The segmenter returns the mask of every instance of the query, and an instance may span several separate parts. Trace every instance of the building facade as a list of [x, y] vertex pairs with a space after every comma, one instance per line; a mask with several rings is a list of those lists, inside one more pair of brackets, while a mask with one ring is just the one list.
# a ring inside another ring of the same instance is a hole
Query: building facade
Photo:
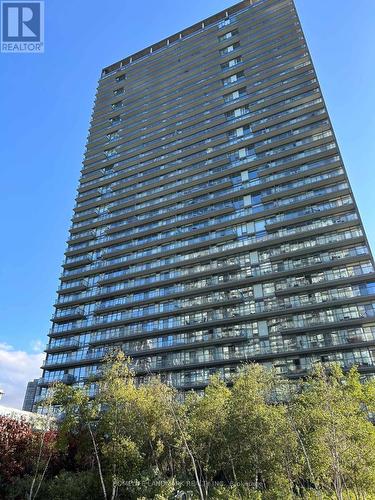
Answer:
[[375, 372], [375, 279], [373, 261], [293, 1], [289, 0], [244, 1], [103, 70], [99, 81], [83, 167], [46, 356], [37, 399], [43, 398], [50, 384], [57, 381], [80, 385], [87, 383], [90, 394], [95, 394], [95, 377], [108, 350], [120, 348], [131, 357], [140, 383], [155, 373], [180, 390], [202, 389], [215, 371], [228, 380], [241, 362], [258, 361], [289, 377], [299, 377], [317, 361], [338, 361], [345, 369], [355, 364], [364, 375]]
[[23, 404], [22, 409], [24, 411], [31, 412], [33, 409], [33, 405], [37, 390], [38, 390], [38, 379], [34, 379], [34, 380], [28, 382], [26, 390]]

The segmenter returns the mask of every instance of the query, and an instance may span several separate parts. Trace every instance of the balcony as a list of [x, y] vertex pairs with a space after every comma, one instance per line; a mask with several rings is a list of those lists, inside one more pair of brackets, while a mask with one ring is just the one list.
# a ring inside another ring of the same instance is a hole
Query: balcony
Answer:
[[76, 308], [62, 309], [57, 309], [55, 314], [52, 320], [55, 323], [66, 322], [64, 321], [70, 320], [81, 319], [85, 317], [84, 310], [83, 308], [77, 307]]
[[88, 239], [96, 237], [94, 236], [96, 235], [94, 230], [89, 230], [75, 234], [71, 234], [69, 239], [68, 242], [68, 243], [74, 241], [82, 239], [83, 240]]
[[[238, 248], [258, 244], [266, 244], [267, 242], [279, 239], [295, 238], [299, 235], [306, 232], [314, 231], [319, 229], [328, 231], [331, 226], [341, 224], [343, 226], [357, 220], [357, 215], [352, 213], [347, 214], [324, 217], [317, 221], [308, 221], [302, 225], [288, 227], [288, 226], [279, 229], [269, 234], [260, 233], [255, 236], [248, 237], [243, 240], [238, 240], [231, 244], [227, 243], [225, 248], [220, 251], [228, 251], [234, 248]], [[171, 253], [178, 248], [190, 247], [195, 249], [199, 246], [203, 246], [203, 242], [209, 240], [216, 243], [220, 243], [225, 240], [236, 239], [236, 234], [232, 231], [223, 232], [222, 230], [215, 233], [215, 241], [212, 235], [183, 240], [179, 240], [171, 244], [165, 245], [162, 250], [160, 246], [137, 251], [132, 254], [127, 254], [122, 257], [122, 261], [130, 262], [152, 255], [155, 259], [159, 253]], [[127, 245], [120, 245], [117, 247], [111, 247], [112, 256], [116, 253], [123, 253]], [[72, 271], [63, 273], [62, 279], [65, 279], [78, 273]], [[219, 252], [216, 250], [211, 250], [207, 253], [215, 255]], [[82, 270], [77, 272], [80, 273], [85, 271]]]
[[83, 279], [81, 280], [77, 280], [69, 282], [65, 282], [61, 283], [61, 284], [58, 291], [59, 294], [69, 294], [75, 291], [78, 291], [87, 289], [88, 285], [87, 280]]
[[45, 350], [46, 353], [65, 351], [71, 350], [72, 351], [77, 349], [81, 346], [79, 340], [75, 339], [71, 339], [63, 342], [53, 342], [53, 341], [47, 344]]
[[60, 383], [64, 383], [68, 385], [70, 385], [76, 382], [76, 377], [72, 374], [63, 374], [61, 377], [52, 379], [47, 378], [43, 377], [38, 379], [38, 385], [47, 387], [60, 382]]
[[[269, 360], [287, 358], [291, 356], [305, 356], [315, 354], [324, 354], [349, 351], [356, 349], [374, 346], [375, 342], [375, 329], [366, 333], [345, 333], [341, 336], [325, 336], [320, 339], [298, 338], [279, 340], [268, 345], [263, 345], [257, 341], [251, 341], [245, 333], [241, 333], [223, 336], [217, 335], [207, 335], [194, 341], [187, 337], [164, 343], [153, 343], [152, 339], [137, 345], [130, 342], [128, 346], [123, 345], [122, 349], [128, 356], [135, 358], [132, 363], [134, 370], [138, 373], [153, 371], [158, 372], [168, 370], [173, 371], [194, 366], [214, 366], [236, 361], [241, 362]], [[61, 368], [68, 366], [92, 364], [102, 360], [113, 349], [108, 345], [113, 339], [98, 340], [94, 338], [90, 345], [105, 344], [99, 348], [89, 349], [85, 355], [70, 354], [59, 359], [44, 362], [43, 368]], [[204, 353], [199, 351], [206, 348], [210, 348], [211, 353]], [[230, 346], [230, 350], [226, 350], [225, 344]], [[157, 359], [155, 355], [162, 356], [162, 359]]]
[[374, 315], [365, 312], [361, 312], [357, 315], [336, 315], [331, 318], [313, 318], [309, 321], [300, 321], [292, 323], [287, 323], [281, 326], [281, 333], [284, 335], [302, 333], [307, 331], [326, 330], [331, 328], [340, 327], [344, 322], [346, 326], [355, 326], [374, 321]]
[[[203, 388], [208, 385], [209, 379], [212, 374], [217, 371], [228, 384], [230, 384], [232, 376], [236, 371], [236, 366], [228, 366], [223, 369], [229, 369], [230, 373], [226, 372], [222, 373], [223, 368], [217, 367], [216, 370], [213, 364], [212, 368], [198, 368], [200, 372], [204, 371], [205, 373], [196, 377], [193, 372], [183, 372], [180, 374], [169, 371], [164, 375], [162, 375], [162, 381], [168, 385], [171, 385], [178, 389], [183, 390], [196, 389]], [[298, 378], [306, 375], [314, 363], [319, 360], [312, 359], [309, 365], [296, 365], [292, 363], [280, 364], [276, 361], [275, 366], [278, 373], [283, 376], [290, 378]], [[371, 373], [375, 371], [375, 362], [371, 359], [343, 359], [337, 360], [345, 371], [350, 370], [353, 366], [357, 367], [360, 373]], [[139, 368], [135, 370], [138, 374], [136, 381], [137, 385], [148, 382], [154, 374], [150, 372], [149, 366], [147, 369]], [[89, 382], [100, 379], [100, 372], [96, 372], [89, 376], [85, 377], [81, 380]], [[47, 386], [57, 382], [58, 380], [50, 381], [44, 379], [40, 379], [40, 385]], [[227, 362], [235, 361], [238, 363], [238, 358], [236, 359], [226, 359]], [[155, 370], [159, 371], [163, 368], [168, 370], [170, 367], [165, 366]], [[249, 362], [250, 358], [243, 358], [242, 362]], [[181, 364], [178, 368], [183, 370], [184, 366]], [[336, 361], [333, 359], [326, 362], [328, 363]], [[64, 381], [64, 377], [58, 381]], [[194, 365], [190, 363], [190, 368]], [[93, 392], [92, 397], [96, 396]], [[189, 366], [185, 364], [186, 369]], [[221, 360], [218, 365], [222, 364]], [[145, 376], [140, 374], [148, 374]]]
[[70, 269], [81, 266], [89, 264], [93, 262], [93, 258], [92, 255], [80, 255], [82, 256], [72, 257], [68, 257], [63, 265], [64, 269]]
[[72, 374], [64, 374], [61, 380], [64, 383], [68, 385], [69, 385], [73, 384], [76, 380], [76, 377]]
[[[127, 356], [136, 357], [147, 355], [157, 354], [161, 352], [172, 352], [178, 350], [184, 350], [194, 348], [198, 349], [207, 346], [237, 343], [243, 342], [247, 339], [246, 334], [242, 333], [237, 335], [215, 336], [206, 336], [201, 340], [187, 342], [177, 341], [173, 343], [168, 342], [161, 345], [156, 345], [146, 344], [142, 347], [130, 346], [127, 348], [122, 348]], [[111, 351], [111, 347], [107, 345], [114, 339], [99, 340], [94, 338], [89, 344], [93, 346], [100, 344], [105, 344], [104, 346], [92, 351], [89, 349], [85, 355], [70, 354], [55, 360], [46, 360], [43, 364], [43, 368], [60, 368], [64, 366], [68, 366], [90, 364], [94, 362], [100, 361]]]

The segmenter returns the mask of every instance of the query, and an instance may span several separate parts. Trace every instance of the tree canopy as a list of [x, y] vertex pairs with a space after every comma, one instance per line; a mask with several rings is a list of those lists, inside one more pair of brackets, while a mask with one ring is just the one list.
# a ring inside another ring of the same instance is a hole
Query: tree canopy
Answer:
[[[148, 383], [139, 385], [124, 354], [116, 353], [105, 364], [95, 400], [89, 397], [84, 389], [60, 384], [53, 387], [51, 403], [60, 410], [60, 420], [54, 440], [54, 459], [47, 467], [36, 498], [147, 499], [270, 499], [375, 499], [375, 429], [371, 420], [375, 407], [375, 385], [373, 381], [362, 382], [355, 367], [345, 374], [338, 365], [316, 365], [307, 378], [290, 382], [257, 364], [248, 364], [241, 367], [229, 387], [217, 376], [213, 376], [203, 396], [191, 391], [183, 396], [153, 376]], [[33, 457], [37, 452], [30, 443], [40, 439], [22, 422], [17, 429], [9, 422], [0, 422], [0, 492], [4, 498], [26, 498], [20, 492], [28, 491], [33, 475]], [[43, 440], [42, 450], [51, 449]]]

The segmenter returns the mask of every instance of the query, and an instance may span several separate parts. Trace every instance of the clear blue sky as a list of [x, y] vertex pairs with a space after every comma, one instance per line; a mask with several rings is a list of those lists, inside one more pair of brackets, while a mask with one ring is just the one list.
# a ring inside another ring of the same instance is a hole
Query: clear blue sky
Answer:
[[[96, 86], [101, 68], [235, 3], [227, 0], [166, 0], [135, 2], [120, 0], [46, 0], [46, 52], [42, 55], [0, 54], [0, 83], [2, 192], [1, 196], [2, 238], [0, 265], [0, 297], [1, 318], [0, 343], [8, 343], [7, 351], [38, 352], [38, 341], [46, 342], [72, 210]], [[375, 2], [371, 0], [296, 0], [297, 6], [351, 181], [372, 247], [375, 250], [375, 220], [373, 211], [375, 147]], [[0, 387], [2, 381], [0, 356]]]

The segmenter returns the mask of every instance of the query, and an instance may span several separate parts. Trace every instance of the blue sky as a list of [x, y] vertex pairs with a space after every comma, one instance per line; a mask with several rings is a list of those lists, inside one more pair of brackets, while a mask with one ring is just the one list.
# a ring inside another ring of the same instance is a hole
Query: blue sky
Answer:
[[[162, 0], [145, 2], [84, 0], [45, 0], [46, 51], [43, 55], [13, 54], [0, 54], [0, 83], [2, 192], [0, 201], [2, 218], [2, 244], [0, 248], [0, 385], [8, 392], [3, 404], [19, 406], [27, 378], [38, 377], [42, 347], [46, 342], [71, 215], [96, 87], [101, 68], [233, 4], [226, 0]], [[375, 112], [375, 2], [371, 0], [352, 1], [332, 0], [295, 0], [354, 191], [371, 245], [375, 250], [375, 221], [373, 209], [375, 170]]]

